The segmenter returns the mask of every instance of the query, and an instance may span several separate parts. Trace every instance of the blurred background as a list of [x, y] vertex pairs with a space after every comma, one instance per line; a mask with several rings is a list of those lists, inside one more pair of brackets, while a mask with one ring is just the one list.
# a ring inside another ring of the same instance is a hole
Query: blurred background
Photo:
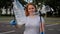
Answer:
[[[27, 3], [31, 2], [33, 3], [36, 4], [37, 7], [41, 7], [42, 9], [43, 5], [47, 6], [46, 8], [47, 8], [47, 10], [50, 9], [49, 13], [47, 14], [47, 17], [60, 17], [60, 0], [18, 0], [24, 7]], [[3, 16], [4, 15], [5, 16], [6, 15], [6, 16], [12, 16], [13, 15], [13, 10], [12, 9], [13, 9], [13, 2], [14, 2], [14, 0], [0, 0], [0, 16]], [[50, 13], [50, 14], [49, 14]]]
[[[26, 4], [31, 2], [35, 4], [37, 8], [37, 11], [41, 11], [42, 15], [43, 16], [45, 20], [45, 25], [46, 23], [45, 28], [45, 33], [48, 34], [60, 34], [60, 0], [17, 0], [15, 1], [19, 1], [22, 5], [24, 8]], [[3, 34], [17, 34], [17, 31], [15, 31], [15, 28], [10, 26], [10, 24], [9, 24], [11, 20], [13, 20], [15, 17], [13, 7], [14, 5], [13, 4], [14, 0], [0, 0], [0, 27], [1, 25], [0, 29], [0, 33]], [[20, 29], [19, 31], [21, 31]]]

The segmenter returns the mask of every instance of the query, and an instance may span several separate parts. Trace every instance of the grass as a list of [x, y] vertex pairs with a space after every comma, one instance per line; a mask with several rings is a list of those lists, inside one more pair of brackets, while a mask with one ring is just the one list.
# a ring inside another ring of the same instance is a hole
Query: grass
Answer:
[[45, 18], [45, 22], [48, 24], [60, 24], [60, 18]]
[[60, 24], [60, 22], [45, 22], [48, 24]]
[[0, 22], [9, 22], [15, 17], [12, 16], [0, 16]]

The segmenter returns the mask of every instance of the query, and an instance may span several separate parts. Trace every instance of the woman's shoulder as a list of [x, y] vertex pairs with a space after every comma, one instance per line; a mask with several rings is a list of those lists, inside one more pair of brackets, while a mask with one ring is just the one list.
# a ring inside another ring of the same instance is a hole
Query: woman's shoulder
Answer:
[[40, 16], [38, 15], [35, 16], [38, 18], [40, 18]]
[[45, 19], [41, 16], [37, 15], [37, 18], [40, 19], [40, 17], [43, 21]]

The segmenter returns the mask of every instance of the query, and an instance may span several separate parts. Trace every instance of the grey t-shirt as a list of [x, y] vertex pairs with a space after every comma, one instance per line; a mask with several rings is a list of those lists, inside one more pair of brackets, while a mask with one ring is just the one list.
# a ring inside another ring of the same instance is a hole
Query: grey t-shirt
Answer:
[[[27, 17], [22, 19], [20, 23], [17, 23], [20, 25], [25, 24], [25, 29], [24, 34], [39, 34], [39, 30], [40, 24], [40, 17], [38, 16], [33, 17], [35, 18], [30, 18], [29, 16]], [[43, 24], [44, 21], [43, 16], [42, 18], [41, 16], [42, 22]]]

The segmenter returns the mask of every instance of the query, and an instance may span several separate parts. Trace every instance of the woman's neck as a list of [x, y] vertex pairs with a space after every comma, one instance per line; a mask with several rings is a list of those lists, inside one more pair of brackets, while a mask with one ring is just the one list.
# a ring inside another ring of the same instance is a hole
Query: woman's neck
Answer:
[[36, 14], [30, 13], [29, 16], [34, 16]]
[[29, 15], [29, 17], [33, 18], [37, 15]]

